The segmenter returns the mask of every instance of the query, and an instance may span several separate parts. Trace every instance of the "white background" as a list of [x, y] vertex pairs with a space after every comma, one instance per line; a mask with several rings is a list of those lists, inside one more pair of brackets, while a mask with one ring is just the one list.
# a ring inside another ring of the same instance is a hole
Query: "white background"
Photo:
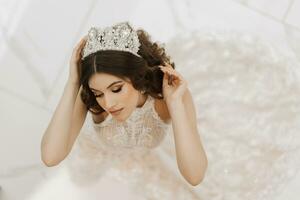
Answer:
[[[166, 42], [179, 32], [197, 29], [234, 29], [256, 34], [271, 42], [287, 54], [295, 54], [300, 60], [300, 0], [225, 0], [221, 1], [213, 0], [187, 0], [183, 1], [175, 0], [154, 0], [150, 1], [140, 0], [117, 1], [91, 0], [82, 1], [76, 0], [53, 1], [21, 0], [0, 0], [0, 137], [0, 173], [1, 199], [6, 200], [21, 199], [34, 192], [40, 181], [46, 178], [49, 172], [57, 168], [46, 168], [40, 161], [40, 142], [44, 131], [61, 96], [68, 73], [68, 62], [73, 48], [82, 36], [86, 34], [90, 26], [104, 26], [116, 22], [128, 20], [137, 27], [142, 27], [152, 35], [154, 40]], [[300, 185], [300, 173], [298, 177], [294, 177], [278, 199], [296, 200], [300, 193], [297, 189]]]

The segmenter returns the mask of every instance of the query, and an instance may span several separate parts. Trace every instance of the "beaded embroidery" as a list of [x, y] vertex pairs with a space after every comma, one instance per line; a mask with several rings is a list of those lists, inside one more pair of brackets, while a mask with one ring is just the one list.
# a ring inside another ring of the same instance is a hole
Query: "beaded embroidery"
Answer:
[[97, 137], [105, 144], [109, 146], [116, 146], [129, 148], [130, 147], [141, 147], [152, 148], [158, 146], [161, 141], [163, 140], [168, 128], [169, 128], [169, 124], [165, 123], [158, 115], [154, 107], [154, 98], [148, 95], [147, 99], [143, 106], [136, 108], [126, 121], [121, 123], [117, 121], [109, 114], [104, 121], [98, 124], [93, 122], [93, 126], [96, 131]]

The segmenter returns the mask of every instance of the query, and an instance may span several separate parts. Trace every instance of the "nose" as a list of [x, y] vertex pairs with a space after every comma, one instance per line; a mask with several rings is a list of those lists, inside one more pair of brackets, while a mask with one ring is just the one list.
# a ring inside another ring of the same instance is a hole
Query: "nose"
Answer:
[[104, 102], [105, 100], [104, 104], [107, 109], [107, 110], [114, 109], [116, 108], [114, 108], [116, 104], [115, 103], [115, 99], [112, 97], [108, 95], [105, 95], [104, 98]]

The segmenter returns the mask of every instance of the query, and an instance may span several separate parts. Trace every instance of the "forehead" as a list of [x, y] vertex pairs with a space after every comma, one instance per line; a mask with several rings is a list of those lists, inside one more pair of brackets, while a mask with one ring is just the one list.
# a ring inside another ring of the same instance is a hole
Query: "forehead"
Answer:
[[92, 88], [100, 90], [105, 90], [107, 86], [108, 86], [112, 83], [116, 81], [126, 81], [116, 76], [110, 74], [104, 73], [97, 73], [93, 75], [92, 75], [90, 79], [89, 80], [89, 87]]

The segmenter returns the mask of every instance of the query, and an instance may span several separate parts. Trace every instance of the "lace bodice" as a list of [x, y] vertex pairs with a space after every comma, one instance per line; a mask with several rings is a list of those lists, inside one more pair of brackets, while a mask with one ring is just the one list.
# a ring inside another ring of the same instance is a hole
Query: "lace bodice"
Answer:
[[96, 124], [92, 119], [91, 115], [89, 116], [91, 123], [92, 128], [95, 130], [96, 137], [105, 147], [110, 148], [116, 149], [116, 147], [120, 149], [129, 148], [147, 148], [145, 149], [153, 148], [159, 145], [164, 138], [166, 132], [170, 125], [164, 122], [157, 113], [154, 106], [155, 99], [149, 95], [142, 107], [137, 107], [125, 122], [119, 122], [116, 120], [109, 114], [103, 122]]

